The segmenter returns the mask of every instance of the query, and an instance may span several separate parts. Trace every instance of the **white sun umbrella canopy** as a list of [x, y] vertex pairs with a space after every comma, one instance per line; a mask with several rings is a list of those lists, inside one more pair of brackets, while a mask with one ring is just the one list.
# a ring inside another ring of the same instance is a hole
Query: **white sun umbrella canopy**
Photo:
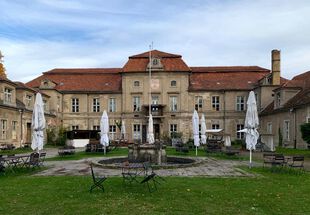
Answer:
[[249, 151], [250, 149], [250, 168], [252, 164], [252, 150], [255, 150], [256, 148], [257, 141], [259, 137], [259, 134], [257, 130], [259, 123], [256, 101], [254, 92], [252, 90], [249, 94], [249, 97], [247, 101], [247, 109], [245, 121], [245, 128], [243, 131], [245, 132], [246, 138], [246, 147]]
[[125, 139], [126, 132], [125, 121], [126, 120], [122, 120], [121, 129], [121, 139]]
[[108, 135], [109, 131], [109, 121], [108, 116], [105, 110], [104, 111], [101, 118], [100, 124], [100, 128], [101, 132], [100, 133], [101, 135], [100, 142], [103, 146], [104, 144], [104, 153], [106, 153], [106, 147], [109, 146], [109, 139]]
[[155, 142], [153, 128], [153, 118], [151, 113], [149, 116], [148, 131], [148, 142], [149, 144], [153, 144]]
[[198, 114], [196, 110], [195, 109], [192, 117], [192, 126], [193, 132], [194, 144], [196, 147], [196, 157], [197, 155], [197, 149], [200, 145], [199, 138], [199, 118]]
[[38, 152], [43, 149], [44, 133], [45, 125], [46, 125], [44, 113], [44, 105], [41, 94], [39, 93], [36, 94], [35, 102], [33, 110], [32, 119], [32, 142], [31, 147], [33, 150], [37, 150]]
[[206, 136], [206, 129], [207, 131], [206, 127], [205, 116], [206, 115], [202, 114], [201, 121], [201, 142], [202, 144], [206, 144], [207, 137]]

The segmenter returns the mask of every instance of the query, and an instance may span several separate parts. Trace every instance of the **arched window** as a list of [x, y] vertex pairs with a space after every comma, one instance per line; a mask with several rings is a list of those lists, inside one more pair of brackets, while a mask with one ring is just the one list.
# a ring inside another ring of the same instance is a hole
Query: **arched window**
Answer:
[[136, 87], [140, 86], [140, 82], [138, 81], [134, 81], [134, 86]]
[[175, 87], [177, 82], [174, 80], [172, 81], [171, 82], [171, 86], [174, 87]]

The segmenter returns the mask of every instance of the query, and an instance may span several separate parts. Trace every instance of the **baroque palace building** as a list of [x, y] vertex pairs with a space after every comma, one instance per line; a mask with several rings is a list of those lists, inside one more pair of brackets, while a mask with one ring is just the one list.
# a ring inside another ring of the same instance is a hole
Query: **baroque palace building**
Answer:
[[[45, 102], [47, 121], [49, 126], [63, 125], [71, 130], [99, 130], [100, 120], [103, 110], [108, 112], [110, 124], [110, 135], [111, 139], [119, 137], [120, 131], [117, 126], [118, 122], [125, 121], [127, 137], [131, 142], [137, 139], [145, 141], [146, 137], [149, 109], [150, 103], [153, 117], [155, 138], [160, 139], [174, 132], [182, 132], [182, 137], [185, 141], [191, 137], [191, 117], [195, 108], [200, 116], [203, 112], [206, 117], [207, 129], [222, 129], [231, 136], [232, 140], [243, 138], [243, 134], [236, 131], [244, 128], [247, 96], [250, 90], [254, 90], [257, 100], [258, 110], [265, 114], [261, 117], [267, 118], [266, 122], [270, 127], [270, 106], [275, 99], [274, 95], [284, 87], [287, 80], [280, 77], [280, 51], [272, 50], [272, 70], [256, 66], [196, 67], [191, 67], [186, 64], [181, 55], [172, 54], [154, 50], [153, 51], [131, 56], [122, 68], [90, 68], [68, 69], [55, 69], [45, 72], [40, 76], [25, 84], [8, 80], [3, 71], [0, 81], [1, 88], [0, 111], [2, 137], [1, 142], [12, 142], [17, 145], [23, 142], [30, 142], [31, 109], [34, 102], [34, 95], [36, 91], [42, 92]], [[273, 132], [275, 142], [277, 142], [276, 126], [274, 125], [272, 130], [265, 129], [266, 125], [261, 125], [261, 131], [266, 132]]]

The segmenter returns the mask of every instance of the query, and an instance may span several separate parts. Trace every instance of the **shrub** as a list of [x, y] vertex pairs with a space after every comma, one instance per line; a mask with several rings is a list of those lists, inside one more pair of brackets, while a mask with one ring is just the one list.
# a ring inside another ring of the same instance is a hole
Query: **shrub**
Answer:
[[308, 144], [308, 149], [310, 145], [310, 123], [305, 123], [301, 125], [300, 124], [300, 129], [302, 136], [303, 140], [307, 142]]

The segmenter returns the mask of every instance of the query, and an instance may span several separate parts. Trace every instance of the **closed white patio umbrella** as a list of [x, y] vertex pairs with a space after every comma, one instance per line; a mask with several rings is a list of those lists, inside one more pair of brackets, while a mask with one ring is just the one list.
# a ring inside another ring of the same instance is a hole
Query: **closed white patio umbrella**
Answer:
[[44, 106], [41, 94], [39, 93], [36, 94], [35, 102], [33, 110], [32, 119], [32, 142], [31, 147], [33, 150], [37, 150], [38, 152], [43, 149], [44, 133], [45, 125], [46, 125], [44, 113]]
[[192, 117], [192, 124], [193, 134], [194, 144], [196, 147], [196, 157], [197, 155], [197, 149], [200, 145], [199, 138], [199, 118], [198, 114], [196, 110], [195, 109]]
[[246, 138], [246, 148], [251, 151], [250, 152], [250, 162], [249, 167], [253, 166], [252, 165], [252, 150], [255, 150], [256, 148], [257, 141], [259, 137], [259, 133], [258, 133], [257, 129], [259, 125], [259, 122], [257, 110], [255, 95], [253, 91], [249, 92], [249, 97], [247, 101], [247, 109], [245, 121], [245, 129], [240, 130], [239, 132], [245, 132]]
[[100, 124], [100, 128], [101, 132], [100, 133], [101, 135], [100, 142], [103, 146], [104, 144], [104, 154], [106, 154], [106, 147], [109, 146], [109, 139], [108, 135], [109, 131], [109, 121], [108, 116], [105, 110], [104, 111], [101, 118]]
[[148, 142], [149, 144], [153, 144], [155, 142], [153, 128], [153, 118], [151, 113], [149, 116], [148, 131]]
[[126, 133], [125, 120], [122, 120], [121, 131], [121, 139], [127, 139], [125, 137]]
[[206, 144], [206, 139], [207, 141], [206, 134], [206, 129], [207, 131], [206, 127], [205, 116], [206, 115], [202, 114], [201, 121], [201, 142], [202, 144]]

